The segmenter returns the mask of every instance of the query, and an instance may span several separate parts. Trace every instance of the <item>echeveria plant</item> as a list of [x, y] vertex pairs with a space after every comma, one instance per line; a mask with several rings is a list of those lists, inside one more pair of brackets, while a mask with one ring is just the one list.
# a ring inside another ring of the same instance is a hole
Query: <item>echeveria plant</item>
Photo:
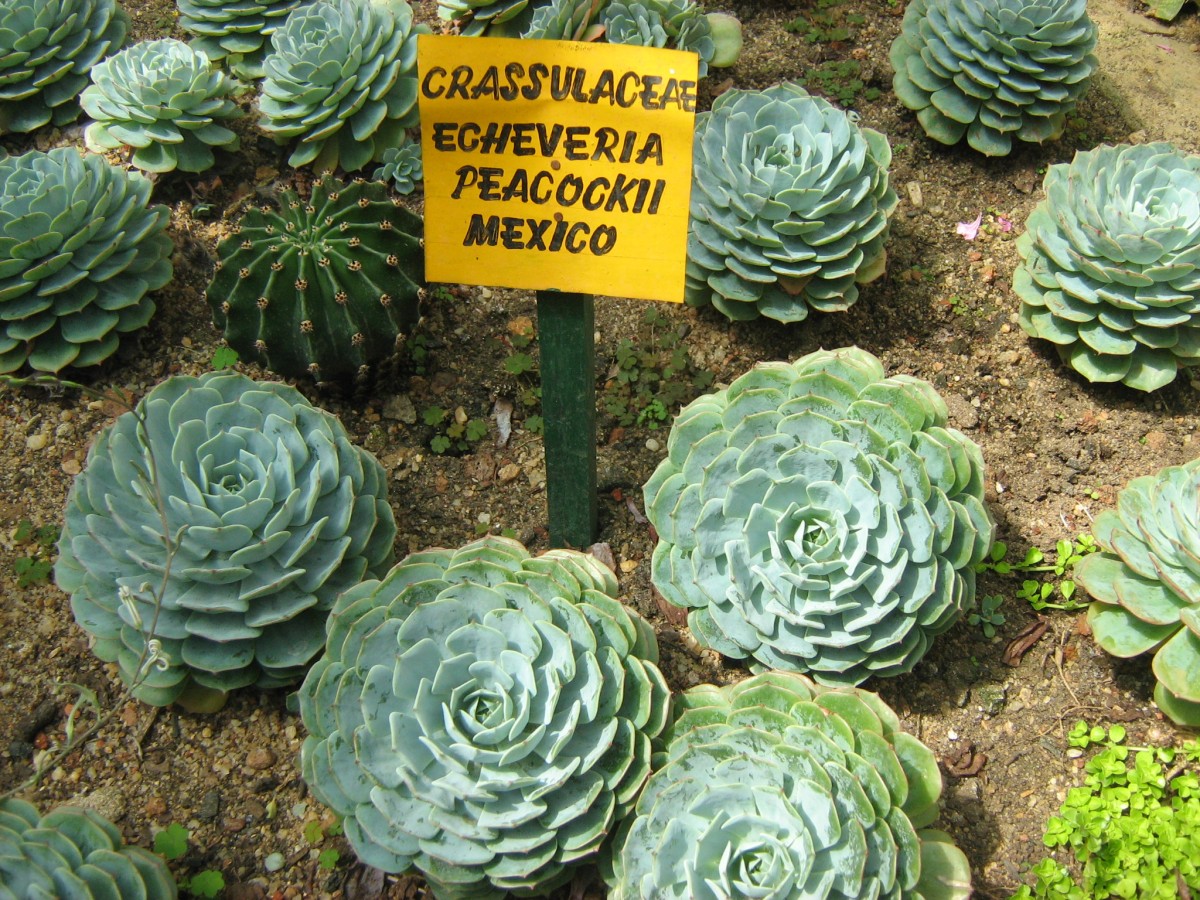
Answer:
[[1102, 551], [1085, 556], [1075, 567], [1075, 579], [1095, 600], [1088, 609], [1088, 620], [1097, 643], [1107, 652], [1123, 658], [1152, 652], [1156, 703], [1177, 723], [1200, 728], [1200, 458], [1182, 466], [1167, 467], [1154, 475], [1135, 478], [1118, 494], [1116, 509], [1103, 511], [1095, 520], [1092, 531]]
[[710, 25], [702, 6], [692, 0], [613, 0], [605, 7], [602, 18], [605, 28], [606, 40], [612, 43], [653, 47], [663, 47], [694, 52], [699, 56], [699, 76], [705, 76], [716, 49], [712, 38]]
[[81, 156], [74, 148], [58, 148], [46, 153], [35, 151], [0, 159], [0, 372], [12, 372], [25, 365], [43, 372], [95, 365], [115, 353], [122, 335], [146, 326], [156, 307], [148, 292], [162, 287], [171, 279], [173, 244], [165, 232], [169, 214], [166, 206], [149, 206], [151, 184], [140, 174], [125, 171], [94, 155]]
[[612, 900], [731, 900], [735, 898], [779, 898], [963, 900], [972, 894], [967, 858], [943, 832], [925, 827], [937, 818], [942, 781], [934, 753], [901, 729], [897, 716], [874, 694], [856, 688], [824, 689], [803, 677], [774, 671], [722, 689], [704, 684], [676, 697], [676, 718], [664, 737], [665, 750], [655, 757], [655, 770], [614, 842], [606, 875]]
[[536, 10], [549, 5], [554, 0], [438, 0], [437, 11], [441, 19], [455, 22], [464, 36], [488, 35], [494, 37], [518, 37], [527, 29]]
[[40, 900], [44, 898], [71, 898], [75, 900], [99, 900], [141, 898], [172, 900], [178, 896], [176, 883], [163, 859], [143, 848], [124, 845], [121, 833], [114, 825], [94, 810], [68, 807], [61, 807], [41, 817], [32, 805], [16, 798], [0, 799], [0, 899], [9, 900]]
[[229, 345], [244, 357], [288, 377], [310, 377], [324, 385], [363, 388], [376, 375], [375, 366], [397, 351], [397, 344], [419, 319], [419, 297], [423, 291], [422, 219], [404, 208], [381, 184], [359, 179], [349, 185], [325, 175], [304, 200], [291, 190], [283, 192], [276, 207], [251, 208], [218, 247], [217, 269], [205, 294]]
[[225, 64], [236, 76], [249, 80], [263, 78], [262, 63], [271, 35], [281, 26], [292, 11], [311, 0], [189, 0], [176, 0], [179, 13], [178, 27], [195, 37], [190, 43], [215, 62]]
[[353, 445], [339, 421], [284, 384], [254, 381], [239, 374], [210, 373], [200, 377], [172, 377], [155, 388], [99, 435], [69, 493], [55, 574], [58, 585], [70, 595], [75, 620], [95, 638], [94, 651], [102, 660], [118, 662], [122, 677], [140, 700], [158, 706], [177, 700], [196, 709], [218, 705], [228, 691], [252, 684], [268, 689], [293, 683], [322, 647], [322, 630], [336, 596], [365, 578], [383, 572], [392, 559], [395, 530], [383, 467], [367, 452]]
[[732, 320], [766, 317], [787, 323], [805, 319], [810, 309], [824, 311], [845, 310], [858, 299], [858, 285], [884, 273], [888, 218], [898, 202], [886, 172], [892, 155], [885, 136], [868, 128], [860, 128], [849, 115], [794, 84], [781, 84], [763, 91], [733, 90], [720, 94], [709, 113], [698, 114], [693, 155], [693, 183], [685, 297], [691, 305], [712, 305]]
[[660, 536], [651, 567], [654, 584], [670, 604], [689, 609], [688, 623], [698, 642], [732, 658], [751, 660], [752, 669], [774, 668], [808, 673], [823, 684], [856, 685], [871, 676], [891, 676], [910, 671], [930, 647], [974, 602], [974, 564], [985, 558], [994, 526], [983, 503], [983, 461], [978, 447], [962, 433], [948, 428], [946, 404], [928, 383], [904, 374], [886, 378], [880, 361], [861, 349], [812, 352], [794, 363], [762, 363], [721, 391], [697, 399], [680, 411], [668, 438], [668, 454], [644, 488], [647, 514]]
[[128, 28], [128, 18], [114, 0], [0, 0], [0, 134], [29, 132], [44, 125], [63, 126], [75, 120], [81, 112], [76, 99], [88, 83], [88, 73], [92, 66], [121, 46]]
[[1093, 53], [1098, 30], [1087, 16], [1086, 0], [1000, 0], [984, 4], [971, 0], [911, 0], [906, 8], [901, 32], [890, 49], [896, 96], [914, 111], [928, 136], [945, 144], [956, 144], [965, 136], [970, 146], [987, 156], [1007, 155], [1014, 141], [1040, 142], [1061, 136], [1067, 115], [1085, 91], [1098, 62]]
[[387, 147], [400, 144], [408, 127], [418, 124], [416, 61], [418, 33], [428, 33], [428, 26], [414, 24], [412, 9], [406, 0], [321, 0], [293, 11], [271, 38], [271, 50], [264, 59], [260, 127], [281, 143], [297, 142], [288, 164], [330, 171], [340, 165], [347, 172], [355, 171], [380, 158]]
[[1027, 334], [1054, 342], [1062, 359], [1091, 382], [1118, 382], [1147, 392], [1172, 382], [1181, 368], [1200, 365], [1200, 156], [1186, 154], [1165, 142], [1131, 146], [1108, 146], [1077, 153], [1071, 163], [1052, 165], [1044, 178], [1045, 199], [1034, 209], [1016, 246], [1023, 260], [1013, 276], [1013, 288], [1021, 300], [1020, 322]]
[[374, 177], [388, 185], [401, 195], [408, 195], [415, 191], [418, 183], [423, 180], [423, 164], [421, 146], [419, 142], [405, 140], [400, 146], [388, 148], [381, 156], [381, 164]]
[[226, 74], [213, 70], [208, 56], [180, 41], [167, 39], [137, 43], [91, 69], [92, 83], [83, 93], [79, 101], [92, 120], [85, 132], [87, 148], [100, 153], [126, 146], [133, 148], [131, 163], [140, 169], [158, 173], [172, 171], [201, 172], [214, 165], [213, 147], [235, 151], [240, 145], [238, 136], [222, 124], [243, 115], [238, 106], [230, 99], [236, 85]]
[[618, 584], [610, 571], [592, 557], [571, 550], [553, 550], [534, 558], [517, 541], [488, 537], [456, 550], [431, 550], [409, 556], [379, 582], [367, 582], [341, 595], [329, 620], [326, 652], [307, 675], [299, 694], [301, 714], [310, 733], [301, 750], [302, 772], [313, 793], [344, 818], [345, 834], [362, 861], [391, 873], [420, 869], [440, 897], [499, 897], [509, 890], [529, 897], [568, 881], [575, 867], [592, 859], [617, 822], [630, 810], [650, 770], [650, 743], [666, 724], [668, 689], [655, 664], [658, 649], [650, 626], [615, 599]]

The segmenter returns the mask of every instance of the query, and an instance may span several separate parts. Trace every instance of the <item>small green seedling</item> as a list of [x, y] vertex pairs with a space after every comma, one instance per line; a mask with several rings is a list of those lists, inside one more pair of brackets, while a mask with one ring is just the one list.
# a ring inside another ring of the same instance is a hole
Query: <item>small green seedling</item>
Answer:
[[979, 608], [968, 615], [968, 625], [980, 627], [985, 637], [990, 639], [996, 636], [998, 626], [1003, 625], [1006, 620], [1004, 615], [998, 611], [1003, 602], [1003, 598], [999, 595], [982, 597]]
[[190, 833], [186, 828], [178, 823], [172, 823], [168, 826], [154, 835], [153, 851], [168, 860], [176, 860], [186, 855]]
[[1200, 741], [1187, 741], [1180, 748], [1125, 746], [1126, 730], [1119, 724], [1106, 728], [1079, 720], [1068, 733], [1068, 744], [1077, 750], [1100, 749], [1087, 763], [1084, 786], [1071, 789], [1057, 816], [1049, 818], [1043, 840], [1047, 847], [1069, 850], [1077, 863], [1076, 874], [1059, 860], [1048, 856], [1032, 868], [1035, 884], [1022, 887], [1011, 900], [1046, 898], [1057, 900], [1087, 900], [1110, 897], [1170, 900], [1200, 889], [1200, 781], [1194, 766], [1200, 761]]
[[61, 528], [57, 525], [49, 524], [37, 526], [30, 519], [20, 519], [13, 535], [14, 543], [23, 547], [26, 555], [16, 558], [13, 565], [19, 587], [27, 587], [48, 582], [53, 569], [55, 551]]
[[214, 870], [204, 870], [180, 882], [180, 888], [196, 897], [207, 898], [216, 898], [226, 885], [223, 875], [219, 872]]
[[211, 367], [215, 371], [231, 368], [238, 362], [239, 357], [237, 351], [230, 347], [220, 347], [214, 353], [211, 362]]
[[430, 441], [430, 448], [438, 455], [452, 451], [467, 452], [488, 434], [488, 425], [485, 419], [478, 418], [469, 418], [460, 407], [452, 416], [448, 410], [438, 406], [425, 408], [421, 415], [424, 423], [435, 428], [436, 432]]
[[1075, 581], [1066, 577], [1079, 560], [1098, 549], [1094, 537], [1087, 533], [1078, 535], [1074, 540], [1058, 540], [1051, 562], [1039, 548], [1031, 547], [1020, 562], [1008, 561], [1008, 546], [1003, 542], [995, 542], [989, 552], [989, 557], [976, 566], [976, 573], [993, 572], [999, 575], [1011, 575], [1015, 573], [1033, 574], [1043, 577], [1024, 579], [1016, 597], [1027, 601], [1037, 611], [1049, 608], [1072, 611], [1085, 608], [1087, 604], [1078, 600]]

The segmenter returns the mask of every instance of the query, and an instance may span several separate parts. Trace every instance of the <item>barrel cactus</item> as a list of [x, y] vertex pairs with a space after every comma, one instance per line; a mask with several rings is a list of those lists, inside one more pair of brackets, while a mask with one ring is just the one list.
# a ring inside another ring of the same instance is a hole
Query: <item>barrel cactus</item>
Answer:
[[423, 178], [423, 164], [421, 146], [417, 141], [405, 140], [400, 146], [387, 149], [381, 157], [381, 165], [375, 175], [375, 179], [391, 186], [398, 194], [405, 195], [413, 193]]
[[1200, 365], [1200, 156], [1186, 154], [1163, 142], [1136, 146], [1105, 146], [1076, 154], [1071, 163], [1051, 166], [1044, 180], [1045, 199], [1034, 209], [1016, 246], [1023, 260], [1014, 273], [1013, 288], [1021, 300], [1020, 323], [1029, 335], [1054, 342], [1062, 359], [1091, 382], [1118, 382], [1146, 392], [1168, 385], [1182, 368]]
[[406, 0], [321, 0], [292, 12], [283, 26], [271, 36], [271, 49], [262, 65], [265, 73], [260, 100], [260, 127], [280, 143], [299, 142], [289, 157], [289, 164], [330, 171], [340, 165], [347, 172], [355, 171], [380, 158], [385, 148], [401, 143], [407, 127], [418, 124], [416, 61], [418, 34], [430, 31], [426, 25], [414, 25], [412, 9]]
[[293, 683], [322, 646], [322, 629], [336, 595], [390, 565], [395, 528], [383, 467], [367, 452], [353, 445], [341, 423], [285, 384], [256, 382], [240, 374], [209, 373], [200, 377], [176, 376], [159, 385], [99, 435], [68, 497], [54, 578], [70, 596], [75, 620], [95, 638], [94, 651], [101, 659], [118, 663], [122, 677], [140, 700], [158, 706], [176, 701], [200, 709], [217, 707], [228, 691], [252, 684], [268, 689]]
[[721, 391], [697, 399], [680, 411], [668, 439], [668, 454], [644, 487], [647, 515], [660, 536], [651, 563], [654, 584], [670, 604], [689, 609], [688, 623], [698, 642], [734, 659], [751, 659], [751, 669], [773, 668], [807, 673], [823, 684], [854, 686], [871, 676], [892, 676], [910, 671], [932, 644], [974, 601], [974, 567], [989, 549], [994, 527], [983, 502], [983, 461], [978, 447], [960, 432], [946, 428], [947, 406], [930, 385], [909, 375], [885, 377], [881, 362], [863, 350], [851, 348], [811, 353], [793, 363], [762, 363]]
[[890, 898], [964, 900], [972, 894], [968, 861], [945, 833], [926, 827], [936, 819], [942, 783], [935, 755], [921, 741], [902, 731], [896, 714], [874, 694], [856, 688], [824, 689], [800, 675], [773, 672], [722, 689], [703, 684], [677, 697], [677, 716], [665, 735], [665, 751], [655, 757], [655, 770], [613, 844], [606, 876], [610, 900], [727, 900], [731, 898]]
[[89, 70], [103, 58], [119, 49], [127, 34], [128, 18], [113, 0], [0, 0], [0, 134], [29, 132], [44, 125], [62, 126], [74, 121], [80, 113], [77, 99], [87, 84]]
[[25, 365], [38, 371], [57, 372], [68, 366], [84, 367], [99, 363], [115, 353], [121, 335], [145, 327], [156, 308], [148, 292], [162, 287], [171, 279], [173, 243], [165, 234], [169, 213], [165, 206], [149, 206], [150, 184], [143, 176], [117, 168], [96, 155], [82, 157], [72, 148], [58, 148], [46, 153], [35, 151], [0, 159], [0, 372], [12, 372]]
[[301, 771], [313, 794], [343, 817], [346, 836], [362, 861], [391, 873], [420, 869], [439, 898], [540, 895], [569, 880], [577, 865], [591, 861], [617, 821], [630, 810], [650, 770], [651, 740], [659, 734], [667, 718], [668, 690], [656, 666], [657, 646], [650, 625], [617, 601], [615, 576], [594, 558], [575, 551], [556, 549], [534, 558], [516, 541], [490, 536], [456, 550], [430, 550], [408, 556], [380, 582], [366, 582], [341, 596], [330, 618], [326, 651], [308, 674], [299, 693], [301, 715], [310, 734], [301, 748]]
[[81, 94], [80, 103], [92, 120], [85, 132], [85, 142], [90, 150], [101, 153], [128, 145], [133, 148], [131, 163], [140, 169], [158, 173], [173, 171], [200, 172], [214, 165], [213, 147], [229, 150], [239, 149], [239, 137], [222, 124], [243, 115], [231, 98], [236, 85], [226, 74], [212, 70], [208, 56], [175, 39], [139, 42], [92, 68], [92, 84]]
[[823, 311], [845, 310], [858, 299], [858, 285], [878, 277], [884, 271], [888, 218], [898, 202], [886, 172], [892, 155], [885, 136], [857, 125], [849, 115], [792, 83], [761, 91], [733, 90], [718, 96], [710, 112], [697, 115], [685, 299], [692, 305], [712, 305], [732, 321], [765, 316], [785, 323], [803, 320], [811, 309]]
[[263, 78], [262, 62], [268, 47], [270, 36], [281, 26], [292, 11], [312, 0], [176, 0], [179, 13], [178, 24], [182, 30], [194, 36], [191, 45], [202, 52], [213, 62], [226, 65], [233, 74], [249, 81]]
[[1087, 16], [1086, 0], [1004, 0], [983, 4], [970, 0], [911, 0], [906, 9], [901, 32], [891, 46], [890, 57], [895, 73], [893, 88], [901, 103], [917, 112], [918, 121], [929, 137], [946, 144], [957, 144], [965, 135], [970, 146], [989, 156], [1007, 155], [1014, 141], [1040, 142], [1061, 136], [1066, 117], [1085, 91], [1098, 62], [1093, 52], [1098, 30]]
[[218, 249], [217, 270], [206, 292], [217, 325], [238, 354], [288, 377], [309, 377], [332, 386], [364, 382], [372, 373], [372, 366], [397, 351], [397, 343], [418, 319], [423, 270], [422, 221], [389, 196], [383, 184], [359, 180], [347, 185], [326, 175], [315, 186], [307, 202], [291, 191], [283, 192], [277, 208], [250, 209]]
[[140, 847], [124, 845], [121, 833], [114, 825], [94, 810], [68, 807], [61, 807], [41, 817], [30, 803], [14, 798], [0, 800], [0, 898], [77, 898], [81, 900], [104, 900], [108, 898], [154, 898], [158, 900], [174, 900], [178, 895], [176, 883], [163, 859]]
[[1114, 656], [1127, 657], [1154, 652], [1152, 668], [1157, 679], [1155, 701], [1176, 723], [1200, 728], [1200, 500], [1200, 458], [1184, 465], [1168, 467], [1154, 475], [1135, 478], [1118, 494], [1116, 509], [1103, 511], [1096, 519], [1092, 530], [1101, 551], [1085, 556], [1075, 567], [1075, 579], [1096, 601], [1088, 607], [1088, 620], [1097, 643]]

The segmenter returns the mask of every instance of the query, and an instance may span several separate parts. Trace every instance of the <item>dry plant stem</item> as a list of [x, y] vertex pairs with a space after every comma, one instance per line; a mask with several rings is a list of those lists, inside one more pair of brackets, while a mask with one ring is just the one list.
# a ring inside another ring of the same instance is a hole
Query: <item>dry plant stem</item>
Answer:
[[[124, 705], [134, 699], [133, 693], [149, 673], [154, 663], [149, 637], [156, 633], [157, 623], [175, 555], [187, 525], [182, 526], [175, 535], [171, 534], [155, 456], [147, 438], [144, 418], [134, 405], [117, 392], [108, 394], [79, 383], [51, 376], [17, 377], [0, 374], [0, 384], [16, 387], [41, 387], [53, 389], [76, 389], [96, 399], [114, 400], [134, 416], [146, 446], [149, 471], [144, 474], [153, 490], [155, 505], [160, 519], [166, 550], [166, 559], [160, 583], [152, 595], [154, 612], [148, 629], [144, 632], [148, 637], [137, 662], [136, 677], [119, 695], [110, 709], [98, 716], [92, 724], [76, 734], [57, 750], [43, 757], [32, 775], [8, 790], [0, 793], [0, 801], [37, 786], [45, 775], [109, 724]], [[140, 758], [142, 743], [157, 718], [157, 707], [135, 741]]]

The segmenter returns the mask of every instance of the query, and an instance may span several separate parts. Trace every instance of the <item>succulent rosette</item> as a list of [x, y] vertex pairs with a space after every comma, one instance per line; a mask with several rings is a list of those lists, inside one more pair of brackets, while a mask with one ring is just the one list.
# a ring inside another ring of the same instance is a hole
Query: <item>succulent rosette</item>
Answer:
[[521, 34], [521, 38], [534, 39], [591, 41], [603, 35], [604, 29], [600, 21], [601, 12], [610, 0], [549, 0], [548, 4], [533, 9], [529, 25]]
[[419, 182], [423, 181], [423, 163], [421, 146], [418, 142], [407, 140], [399, 146], [389, 148], [382, 154], [380, 167], [375, 174], [375, 179], [386, 183], [401, 195], [408, 195], [415, 191]]
[[1135, 478], [1118, 494], [1116, 508], [1097, 515], [1092, 531], [1101, 550], [1086, 556], [1075, 565], [1075, 579], [1095, 601], [1088, 607], [1088, 620], [1097, 643], [1106, 651], [1122, 658], [1154, 653], [1152, 667], [1157, 680], [1154, 700], [1176, 723], [1200, 728], [1200, 458], [1184, 465], [1164, 468], [1154, 475]]
[[178, 25], [183, 31], [195, 36], [190, 43], [214, 62], [224, 64], [239, 78], [254, 80], [263, 78], [262, 62], [269, 45], [270, 36], [281, 26], [292, 11], [312, 0], [176, 0], [179, 13]]
[[457, 550], [430, 550], [408, 556], [380, 582], [366, 582], [341, 596], [329, 620], [326, 652], [309, 673], [299, 693], [301, 714], [310, 734], [300, 750], [303, 775], [314, 795], [344, 818], [345, 834], [362, 861], [391, 873], [420, 869], [439, 898], [542, 894], [567, 881], [578, 864], [588, 862], [633, 803], [650, 770], [651, 741], [665, 727], [669, 692], [656, 666], [657, 646], [649, 624], [617, 602], [615, 576], [594, 558], [575, 551], [556, 549], [534, 558], [516, 541], [488, 536]]
[[921, 126], [930, 137], [946, 144], [956, 144], [965, 136], [970, 146], [987, 156], [1007, 155], [1014, 141], [1040, 142], [1061, 136], [1067, 116], [1085, 91], [1098, 63], [1093, 53], [1098, 31], [1087, 15], [1086, 0], [1000, 0], [984, 4], [969, 0], [911, 0], [906, 8], [901, 32], [890, 48], [895, 94], [905, 106], [916, 111]]
[[121, 336], [146, 326], [156, 309], [149, 293], [171, 280], [173, 243], [165, 232], [170, 211], [163, 205], [149, 206], [151, 184], [140, 174], [125, 171], [94, 155], [82, 156], [70, 147], [0, 158], [0, 372], [9, 373], [25, 365], [38, 371], [57, 372], [69, 366], [82, 367], [98, 364], [116, 352]]
[[131, 163], [140, 169], [159, 173], [171, 171], [201, 172], [214, 165], [213, 147], [235, 151], [240, 145], [238, 136], [222, 124], [242, 116], [241, 111], [230, 98], [237, 84], [222, 72], [213, 70], [207, 55], [178, 40], [166, 39], [137, 43], [94, 67], [91, 73], [92, 84], [83, 93], [79, 101], [93, 121], [84, 132], [87, 148], [100, 153], [128, 145], [133, 148]]
[[41, 817], [32, 805], [16, 798], [0, 799], [0, 899], [5, 900], [24, 900], [36, 898], [74, 898], [78, 900], [106, 900], [110, 898], [153, 898], [157, 900], [174, 900], [178, 895], [176, 883], [163, 858], [139, 847], [125, 846], [120, 831], [109, 821], [94, 810], [62, 806]]
[[899, 200], [889, 185], [890, 146], [883, 134], [858, 126], [849, 115], [794, 84], [781, 84], [762, 91], [732, 90], [719, 95], [710, 112], [697, 115], [686, 276], [686, 300], [694, 306], [712, 305], [732, 321], [764, 316], [783, 322], [801, 322], [812, 308], [824, 312], [848, 309], [858, 298], [858, 284], [873, 280], [885, 271], [888, 218]]
[[668, 454], [644, 487], [647, 514], [659, 536], [652, 563], [652, 581], [668, 602], [689, 610], [688, 623], [698, 642], [731, 658], [751, 660], [751, 669], [773, 668], [807, 673], [823, 684], [855, 686], [869, 677], [907, 673], [974, 601], [974, 564], [985, 558], [994, 526], [983, 502], [983, 462], [979, 448], [961, 432], [948, 428], [946, 404], [928, 383], [903, 374], [886, 378], [880, 361], [860, 348], [809, 353], [794, 363], [762, 363], [721, 391], [696, 399], [679, 413], [668, 439]]
[[610, 900], [730, 900], [734, 898], [857, 900], [864, 897], [963, 900], [972, 894], [967, 858], [943, 832], [925, 827], [936, 819], [942, 782], [934, 752], [900, 729], [898, 717], [874, 694], [855, 688], [825, 689], [800, 675], [772, 671], [728, 687], [696, 686], [676, 698], [676, 718], [664, 736], [665, 750], [655, 757], [655, 770], [613, 844], [605, 872]]
[[441, 19], [455, 22], [464, 36], [518, 37], [528, 28], [537, 9], [548, 6], [554, 0], [438, 0], [437, 11]]
[[1054, 342], [1062, 359], [1091, 382], [1117, 382], [1148, 392], [1169, 384], [1183, 368], [1200, 365], [1200, 156], [1188, 155], [1167, 143], [1104, 146], [1076, 154], [1071, 163], [1052, 165], [1044, 178], [1045, 197], [1033, 211], [1017, 244], [1022, 260], [1013, 276], [1013, 288], [1021, 300], [1020, 322], [1027, 334]]
[[128, 18], [114, 0], [0, 0], [0, 134], [30, 132], [44, 125], [64, 126], [74, 121], [81, 113], [77, 99], [88, 83], [88, 71], [104, 57], [120, 48], [128, 28]]
[[264, 78], [259, 105], [262, 116], [259, 126], [280, 143], [298, 142], [288, 161], [294, 167], [309, 165], [318, 170], [332, 170], [340, 165], [347, 172], [356, 171], [382, 156], [385, 149], [402, 143], [407, 128], [418, 124], [416, 55], [418, 34], [430, 31], [427, 26], [414, 24], [412, 8], [406, 0], [322, 0], [292, 11], [284, 25], [272, 34], [271, 49], [263, 63]]
[[210, 373], [200, 377], [173, 377], [161, 383], [99, 435], [69, 493], [55, 574], [58, 585], [70, 594], [75, 620], [95, 638], [94, 651], [102, 660], [118, 662], [122, 677], [139, 699], [157, 706], [177, 701], [198, 709], [221, 703], [227, 691], [253, 684], [267, 689], [293, 683], [322, 647], [322, 629], [337, 594], [386, 569], [392, 559], [395, 524], [387, 499], [387, 475], [372, 455], [353, 445], [337, 418], [314, 407], [294, 388], [234, 374]]
[[606, 40], [612, 43], [653, 47], [664, 47], [697, 53], [699, 57], [699, 77], [705, 76], [716, 49], [711, 34], [711, 29], [703, 7], [692, 0], [613, 0], [605, 6], [602, 18], [605, 28]]

